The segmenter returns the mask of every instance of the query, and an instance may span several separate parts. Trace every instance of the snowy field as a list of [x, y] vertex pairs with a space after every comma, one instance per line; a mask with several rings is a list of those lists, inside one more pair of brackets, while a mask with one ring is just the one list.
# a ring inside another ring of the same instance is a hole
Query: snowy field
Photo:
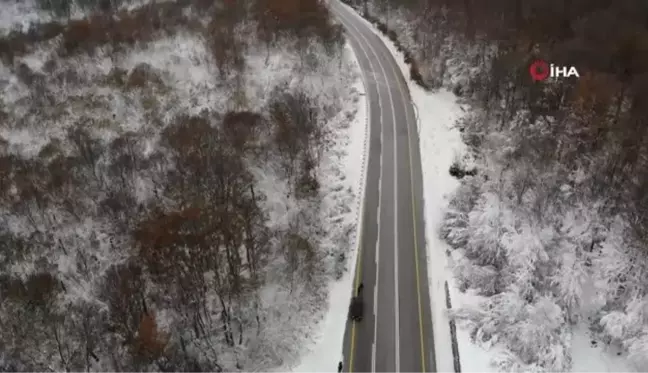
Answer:
[[[446, 306], [445, 283], [448, 282], [451, 296], [451, 303], [453, 308], [476, 304], [479, 300], [469, 294], [462, 294], [454, 284], [451, 263], [446, 253], [450, 251], [448, 244], [440, 238], [439, 229], [449, 205], [450, 199], [461, 183], [449, 174], [450, 166], [459, 159], [464, 164], [471, 164], [466, 145], [462, 142], [461, 134], [455, 123], [471, 109], [458, 103], [455, 96], [449, 91], [442, 89], [435, 92], [427, 92], [413, 82], [407, 79], [414, 106], [417, 113], [423, 172], [427, 250], [430, 293], [433, 310], [433, 323], [438, 372], [454, 372], [451, 334]], [[628, 372], [633, 371], [617, 348], [593, 342], [586, 327], [577, 327], [572, 330], [571, 346], [572, 372]], [[471, 340], [468, 330], [462, 325], [457, 325], [457, 339], [460, 358], [461, 370], [465, 372], [498, 372], [493, 364], [506, 355], [506, 350], [499, 345], [488, 346], [478, 345]], [[368, 26], [382, 39], [394, 56], [404, 76], [409, 77], [409, 66], [405, 64], [403, 54], [397, 50], [393, 43], [370, 23], [365, 21]]]

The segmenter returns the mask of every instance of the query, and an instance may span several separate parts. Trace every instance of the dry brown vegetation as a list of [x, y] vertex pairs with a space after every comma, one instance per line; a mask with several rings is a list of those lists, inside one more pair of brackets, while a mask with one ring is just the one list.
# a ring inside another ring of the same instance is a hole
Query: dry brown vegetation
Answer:
[[129, 11], [109, 12], [96, 12], [84, 19], [72, 20], [66, 24], [56, 21], [40, 24], [33, 24], [28, 32], [12, 31], [7, 35], [0, 38], [0, 57], [6, 64], [11, 65], [15, 57], [23, 56], [39, 44], [49, 41], [61, 36], [61, 42], [59, 52], [62, 56], [69, 56], [79, 53], [92, 53], [98, 48], [109, 46], [116, 50], [131, 47], [135, 45], [149, 42], [162, 36], [176, 32], [180, 29], [186, 29], [190, 31], [198, 31], [203, 28], [195, 18], [191, 19], [186, 16], [185, 10], [192, 6], [198, 12], [207, 10], [212, 5], [204, 1], [187, 1], [158, 2]]
[[197, 29], [201, 27], [199, 23], [186, 17], [184, 11], [190, 4], [178, 2], [162, 2], [149, 6], [145, 6], [132, 11], [123, 11], [115, 15], [109, 14], [97, 14], [86, 19], [70, 21], [62, 34], [62, 41], [60, 53], [65, 56], [80, 52], [91, 53], [97, 48], [109, 45], [115, 50], [132, 47], [137, 43], [142, 44], [149, 42], [166, 34], [172, 33], [181, 28]]
[[[30, 158], [15, 154], [0, 143], [0, 209], [20, 223], [21, 234], [0, 225], [0, 344], [6, 360], [0, 361], [0, 370], [133, 371], [214, 371], [244, 369], [246, 361], [232, 363], [233, 357], [246, 355], [248, 347], [277, 328], [269, 323], [260, 298], [265, 281], [290, 281], [290, 291], [306, 288], [299, 296], [321, 299], [326, 254], [308, 229], [319, 232], [316, 207], [320, 204], [317, 172], [326, 137], [323, 109], [305, 91], [281, 86], [272, 92], [273, 99], [256, 109], [216, 110], [208, 107], [198, 115], [171, 114], [161, 106], [174, 100], [166, 73], [142, 62], [129, 71], [115, 61], [110, 72], [91, 81], [76, 62], [102, 48], [102, 54], [117, 60], [132, 49], [184, 30], [206, 43], [224, 88], [229, 81], [244, 78], [247, 53], [260, 45], [254, 38], [261, 29], [268, 53], [275, 53], [280, 42], [290, 46], [294, 54], [306, 45], [321, 43], [335, 57], [343, 44], [341, 29], [331, 23], [327, 9], [318, 1], [177, 1], [152, 2], [132, 11], [98, 11], [83, 19], [35, 25], [28, 33], [13, 32], [0, 39], [0, 56], [29, 91], [18, 103], [28, 114], [15, 110], [6, 117], [12, 127], [37, 131], [59, 117], [69, 120], [51, 141]], [[265, 194], [258, 187], [257, 167], [271, 169], [298, 205], [296, 223], [284, 230], [270, 226]], [[60, 39], [40, 72], [17, 59], [56, 39]], [[111, 98], [136, 101], [126, 109], [143, 109], [142, 128], [122, 122]], [[256, 27], [261, 14], [281, 17], [280, 23]], [[100, 86], [104, 91], [119, 92], [115, 96], [96, 94], [86, 86]], [[34, 273], [20, 277], [21, 270]], [[61, 274], [58, 265], [68, 268]]]
[[64, 31], [65, 26], [57, 22], [44, 23], [44, 24], [31, 26], [27, 33], [16, 31], [12, 31], [7, 35], [0, 38], [0, 58], [4, 63], [8, 65], [12, 64], [14, 58], [26, 54], [34, 45], [54, 39]]
[[299, 1], [295, 0], [284, 1], [278, 0], [256, 0], [252, 9], [254, 18], [257, 22], [257, 37], [266, 44], [267, 48], [279, 42], [286, 36], [295, 36], [299, 42], [296, 47], [300, 50], [304, 50], [309, 39], [318, 39], [331, 53], [343, 43], [342, 29], [341, 25], [332, 25], [330, 21], [331, 17], [330, 12], [323, 2], [316, 0]]
[[[125, 345], [130, 352], [119, 356], [121, 369], [161, 369], [166, 366], [173, 370], [188, 366], [197, 368], [193, 355], [182, 355], [180, 342], [197, 346], [222, 339], [230, 347], [240, 346], [246, 328], [263, 328], [263, 320], [257, 320], [255, 326], [240, 324], [239, 307], [254, 309], [251, 298], [263, 284], [270, 257], [278, 255], [291, 258], [289, 265], [293, 281], [315, 281], [314, 272], [307, 268], [320, 268], [313, 243], [296, 229], [279, 253], [270, 253], [272, 232], [266, 227], [267, 217], [261, 205], [265, 196], [255, 188], [255, 180], [248, 170], [246, 159], [268, 159], [276, 155], [297, 159], [307, 151], [316, 151], [313, 143], [310, 150], [280, 147], [267, 133], [286, 125], [252, 112], [227, 112], [219, 122], [211, 115], [200, 117], [181, 116], [162, 132], [162, 147], [149, 157], [141, 156], [142, 135], [125, 133], [106, 145], [93, 138], [85, 125], [80, 125], [67, 132], [72, 154], [63, 154], [54, 141], [33, 160], [24, 160], [8, 154], [0, 158], [0, 170], [13, 184], [0, 183], [3, 188], [15, 187], [15, 194], [3, 193], [2, 205], [18, 216], [25, 216], [37, 234], [24, 238], [7, 233], [0, 242], [15, 255], [5, 257], [4, 269], [32, 255], [43, 255], [52, 250], [67, 252], [69, 243], [52, 241], [48, 233], [59, 221], [78, 222], [90, 213], [109, 221], [114, 239], [110, 245], [124, 245], [130, 260], [110, 267], [101, 280], [99, 298], [108, 308], [95, 316], [104, 319], [98, 326], [92, 319], [78, 327], [91, 328], [83, 338], [92, 344], [81, 358], [65, 355], [70, 347], [62, 343], [60, 363], [72, 369], [84, 369]], [[39, 346], [64, 338], [71, 344], [78, 337], [36, 333], [43, 328], [56, 327], [57, 333], [71, 333], [73, 320], [82, 315], [76, 312], [58, 314], [60, 295], [66, 291], [50, 272], [40, 272], [23, 281], [12, 275], [0, 276], [0, 291], [6, 316], [18, 309], [32, 309], [43, 315], [41, 322], [24, 327], [24, 332], [40, 339]], [[155, 198], [146, 205], [137, 204], [134, 194], [133, 177], [152, 173], [160, 183]], [[27, 352], [23, 344], [6, 345], [15, 355], [12, 361], [30, 369], [40, 367], [38, 351]], [[156, 309], [167, 309], [178, 313], [170, 331], [160, 331], [155, 315]], [[87, 275], [93, 271], [93, 258], [80, 257], [77, 270]], [[207, 364], [212, 370], [220, 364], [217, 356], [210, 356]], [[222, 317], [215, 320], [213, 299], [217, 299]], [[312, 110], [308, 106], [301, 109], [293, 102], [293, 110]], [[47, 270], [55, 270], [45, 261]], [[245, 131], [233, 130], [233, 125]], [[30, 356], [35, 361], [23, 361]]]

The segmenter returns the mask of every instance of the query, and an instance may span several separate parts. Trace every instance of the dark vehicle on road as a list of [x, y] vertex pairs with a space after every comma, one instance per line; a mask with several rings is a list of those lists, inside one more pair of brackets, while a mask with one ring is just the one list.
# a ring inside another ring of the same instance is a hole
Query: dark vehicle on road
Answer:
[[349, 315], [352, 321], [361, 321], [363, 317], [364, 305], [362, 297], [363, 284], [361, 283], [358, 288], [356, 296], [352, 297], [349, 311]]

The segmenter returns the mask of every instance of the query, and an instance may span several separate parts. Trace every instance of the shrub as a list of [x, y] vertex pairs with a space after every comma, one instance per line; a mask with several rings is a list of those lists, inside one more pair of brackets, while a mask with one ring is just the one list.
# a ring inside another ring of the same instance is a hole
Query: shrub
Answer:
[[91, 52], [98, 46], [107, 42], [109, 34], [107, 31], [108, 25], [108, 21], [105, 17], [95, 16], [88, 19], [75, 20], [71, 20], [63, 34], [62, 48], [67, 55], [82, 51]]
[[393, 30], [388, 30], [387, 33], [387, 35], [389, 38], [391, 40], [399, 45], [401, 44], [399, 43], [398, 42], [398, 37], [397, 33]]
[[4, 299], [20, 302], [24, 302], [28, 309], [33, 310], [36, 308], [45, 308], [49, 307], [56, 297], [58, 293], [64, 290], [61, 282], [51, 274], [46, 272], [30, 274], [25, 281], [14, 277], [4, 276], [0, 278], [0, 293]]
[[340, 42], [341, 34], [339, 27], [332, 24], [329, 10], [324, 3], [318, 0], [257, 0], [254, 11], [258, 27], [257, 31], [259, 38], [267, 43], [276, 40], [277, 36], [290, 35], [302, 41], [308, 41], [312, 38], [316, 38], [324, 44], [329, 51], [331, 46]]
[[424, 80], [422, 75], [419, 70], [418, 65], [415, 61], [412, 60], [410, 64], [410, 78], [420, 86], [426, 89], [428, 88]]
[[125, 86], [128, 80], [129, 76], [128, 71], [117, 67], [113, 67], [106, 77], [105, 75], [104, 82], [105, 84], [114, 85], [121, 87]]
[[66, 27], [57, 22], [49, 22], [41, 24], [32, 24], [26, 33], [16, 30], [11, 31], [8, 35], [0, 38], [0, 57], [5, 63], [9, 65], [13, 64], [14, 57], [22, 56], [29, 51], [31, 45], [50, 40], [61, 34]]
[[91, 53], [98, 47], [109, 44], [114, 48], [118, 48], [124, 45], [131, 46], [138, 42], [148, 42], [154, 39], [159, 31], [165, 30], [171, 32], [185, 25], [191, 25], [183, 10], [188, 4], [181, 2], [165, 2], [147, 6], [144, 6], [132, 11], [121, 11], [117, 16], [97, 14], [84, 19], [71, 21], [63, 33], [62, 54], [67, 55], [84, 52]]
[[42, 9], [51, 12], [54, 16], [58, 17], [69, 16], [71, 9], [74, 4], [74, 0], [38, 0], [38, 6]]
[[126, 81], [126, 89], [143, 88], [149, 86], [153, 86], [160, 87], [164, 86], [164, 82], [160, 76], [153, 68], [153, 67], [146, 63], [140, 63], [132, 70], [128, 77]]
[[449, 170], [450, 175], [458, 179], [461, 179], [466, 176], [475, 176], [477, 172], [475, 169], [466, 170], [464, 167], [462, 167], [456, 160], [451, 166]]
[[240, 112], [227, 112], [224, 117], [222, 122], [223, 132], [229, 143], [236, 150], [243, 153], [256, 148], [260, 145], [260, 135], [263, 130], [264, 120], [262, 116], [254, 112], [242, 111]]

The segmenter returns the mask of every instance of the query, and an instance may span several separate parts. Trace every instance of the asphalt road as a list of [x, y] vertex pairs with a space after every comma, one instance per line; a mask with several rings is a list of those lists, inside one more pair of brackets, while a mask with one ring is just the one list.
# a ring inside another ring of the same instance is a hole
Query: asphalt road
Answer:
[[344, 339], [344, 372], [436, 372], [424, 232], [421, 162], [416, 118], [406, 83], [396, 62], [382, 41], [354, 11], [335, 0], [330, 0], [330, 8], [346, 29], [348, 38], [359, 61], [369, 105], [369, 148], [364, 206], [362, 215], [355, 287], [364, 283], [365, 318], [359, 322], [348, 321]]

